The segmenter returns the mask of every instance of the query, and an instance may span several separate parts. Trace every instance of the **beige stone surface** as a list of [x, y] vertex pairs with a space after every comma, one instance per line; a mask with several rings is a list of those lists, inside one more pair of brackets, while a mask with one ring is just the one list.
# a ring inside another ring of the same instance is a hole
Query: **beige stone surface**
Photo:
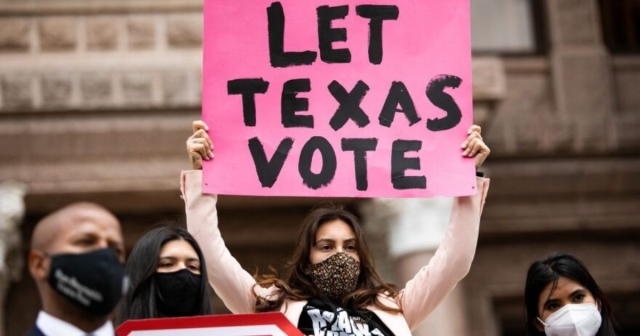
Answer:
[[102, 16], [90, 17], [92, 16], [86, 18], [85, 31], [87, 42], [87, 49], [91, 51], [107, 51], [116, 49], [118, 42], [118, 24], [117, 17], [113, 16]]
[[72, 85], [73, 85], [71, 76], [67, 75], [61, 75], [50, 75], [43, 77], [41, 81], [43, 105], [44, 108], [52, 108], [69, 107], [72, 102]]
[[[65, 106], [70, 109], [88, 110], [109, 107], [121, 109], [145, 106], [158, 106], [163, 103], [169, 106], [185, 106], [194, 107], [199, 105], [201, 96], [200, 60], [201, 56], [199, 50], [174, 50], [160, 56], [154, 52], [131, 51], [131, 53], [119, 51], [100, 53], [96, 52], [76, 53], [72, 55], [57, 53], [36, 54], [27, 58], [15, 55], [8, 57], [0, 62], [0, 97], [0, 110], [15, 110], [17, 106], [30, 106], [36, 110], [49, 110], [51, 105], [46, 104], [46, 100], [54, 99], [54, 105], [58, 107]], [[69, 79], [70, 83], [66, 81], [60, 86], [52, 84], [53, 80], [62, 76]]]
[[615, 85], [617, 96], [617, 109], [620, 111], [632, 113], [636, 114], [640, 114], [640, 94], [638, 94], [638, 89], [640, 86], [640, 67], [626, 67], [624, 68], [618, 68], [615, 73]]
[[506, 94], [506, 75], [503, 63], [501, 59], [497, 57], [477, 57], [472, 61], [473, 81], [473, 95], [475, 100], [499, 100], [504, 98]]
[[633, 154], [637, 155], [640, 142], [640, 117], [638, 117], [638, 111], [632, 112], [622, 113], [616, 117], [616, 128], [618, 144], [618, 149], [622, 152], [628, 154]]
[[14, 18], [0, 18], [0, 53], [5, 52], [24, 52], [29, 50], [29, 37], [30, 23], [28, 18], [22, 17], [18, 17]]
[[552, 25], [554, 25], [552, 36], [554, 41], [558, 47], [570, 47], [582, 45], [594, 45], [600, 41], [599, 18], [597, 7], [597, 2], [592, 0], [548, 0], [547, 2], [551, 12]]
[[31, 0], [2, 0], [0, 3], [0, 13], [7, 15], [17, 15], [25, 13], [40, 15], [65, 14], [73, 13], [86, 14], [98, 14], [113, 13], [117, 14], [128, 13], [170, 12], [191, 11], [198, 11], [202, 10], [203, 4], [201, 0], [57, 0], [53, 1]]
[[137, 105], [148, 105], [152, 103], [153, 99], [153, 79], [150, 73], [132, 73], [122, 75], [122, 86], [124, 99], [126, 103]]
[[551, 57], [553, 70], [554, 94], [557, 99], [557, 110], [575, 125], [575, 132], [573, 136], [573, 150], [580, 153], [605, 153], [617, 147], [617, 137], [613, 115], [614, 103], [612, 68], [611, 58], [607, 53], [600, 37], [600, 20], [596, 1], [550, 0], [547, 7], [552, 41]]
[[[60, 118], [50, 115], [23, 116], [5, 117], [0, 125], [0, 138], [3, 144], [11, 144], [7, 146], [0, 146], [0, 156], [2, 165], [0, 180], [15, 179], [46, 182], [48, 177], [38, 174], [32, 174], [32, 169], [42, 169], [46, 171], [46, 167], [37, 168], [41, 164], [57, 163], [61, 165], [51, 166], [51, 178], [71, 181], [79, 177], [71, 172], [64, 174], [64, 165], [69, 164], [73, 167], [83, 167], [82, 162], [93, 160], [97, 167], [102, 159], [106, 163], [135, 158], [140, 160], [166, 158], [170, 160], [187, 160], [183, 150], [184, 142], [190, 132], [190, 122], [200, 114], [198, 110], [166, 111], [163, 115], [148, 118], [144, 115], [130, 111], [122, 113], [109, 113], [88, 115], [84, 118], [77, 118], [85, 112], [68, 113], [66, 118]], [[128, 174], [138, 174], [134, 171], [118, 170], [110, 172], [106, 169], [106, 173], [124, 177]], [[13, 166], [12, 160], [16, 160], [28, 167], [24, 171], [22, 166]], [[90, 175], [93, 171], [89, 169], [85, 174]], [[60, 166], [59, 173], [52, 173]]]
[[573, 52], [559, 52], [554, 57], [555, 66], [559, 68], [555, 73], [555, 94], [560, 97], [557, 107], [559, 112], [573, 121], [576, 131], [574, 135], [574, 150], [580, 152], [603, 153], [615, 146], [612, 110], [614, 106], [610, 58], [601, 51], [593, 49], [585, 52], [581, 51]]
[[[547, 123], [558, 118], [554, 105], [551, 79], [546, 71], [534, 71], [520, 72], [511, 68], [506, 76], [506, 91], [504, 99], [498, 101], [494, 112], [490, 120], [486, 122], [486, 142], [491, 146], [493, 154], [500, 156], [504, 155], [540, 153], [544, 151], [545, 145], [554, 134], [549, 133]], [[564, 133], [565, 136], [571, 137], [570, 133]]]
[[56, 17], [45, 17], [38, 20], [38, 28], [39, 46], [42, 51], [51, 51], [55, 52], [62, 51], [70, 52], [75, 50], [78, 40], [78, 26], [76, 17], [68, 16], [58, 16]]
[[33, 77], [27, 74], [15, 74], [13, 75], [5, 75], [1, 78], [2, 84], [3, 108], [11, 110], [22, 109], [30, 109], [34, 106], [32, 105], [33, 89]]
[[202, 43], [203, 20], [202, 15], [196, 14], [182, 14], [180, 15], [171, 15], [167, 17], [167, 39], [169, 47], [180, 48], [200, 48]]
[[140, 16], [132, 16], [127, 19], [128, 47], [133, 50], [151, 49], [154, 48], [156, 42], [155, 21], [154, 17], [150, 15], [142, 15]]
[[164, 103], [168, 105], [184, 105], [190, 103], [191, 97], [190, 86], [195, 86], [195, 83], [190, 83], [190, 79], [188, 73], [184, 72], [165, 72], [162, 77]]
[[82, 102], [89, 107], [94, 106], [106, 106], [113, 103], [113, 87], [112, 78], [109, 74], [101, 73], [85, 73], [81, 75], [80, 81]]

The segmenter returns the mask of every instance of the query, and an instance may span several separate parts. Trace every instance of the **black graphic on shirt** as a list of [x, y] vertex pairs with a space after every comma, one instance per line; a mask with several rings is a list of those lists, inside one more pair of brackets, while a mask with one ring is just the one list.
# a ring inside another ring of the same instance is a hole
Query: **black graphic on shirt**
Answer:
[[379, 318], [378, 316], [371, 312], [361, 312], [350, 309], [344, 309], [326, 301], [313, 298], [303, 309], [298, 325], [298, 329], [302, 331], [305, 336], [392, 336], [394, 335]]

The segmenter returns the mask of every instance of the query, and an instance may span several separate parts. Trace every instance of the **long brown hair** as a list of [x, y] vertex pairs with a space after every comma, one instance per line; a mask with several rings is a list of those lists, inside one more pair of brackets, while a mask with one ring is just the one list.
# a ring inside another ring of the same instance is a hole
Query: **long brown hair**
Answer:
[[315, 243], [317, 230], [323, 224], [337, 220], [343, 221], [350, 226], [356, 237], [356, 248], [360, 261], [361, 268], [356, 290], [343, 298], [341, 304], [344, 308], [348, 303], [354, 309], [363, 310], [372, 305], [381, 310], [393, 313], [402, 313], [401, 309], [387, 306], [378, 299], [380, 294], [394, 298], [400, 293], [395, 285], [384, 283], [380, 276], [376, 272], [373, 258], [365, 241], [363, 232], [357, 218], [351, 213], [340, 206], [329, 205], [317, 208], [309, 213], [302, 223], [297, 236], [297, 245], [291, 258], [285, 265], [285, 281], [278, 274], [273, 268], [271, 274], [255, 276], [258, 286], [266, 288], [275, 287], [274, 295], [267, 298], [256, 296], [256, 312], [266, 312], [279, 310], [286, 300], [297, 301], [308, 300], [314, 297], [322, 297], [321, 293], [312, 282], [306, 271], [311, 264], [310, 260], [311, 248]]

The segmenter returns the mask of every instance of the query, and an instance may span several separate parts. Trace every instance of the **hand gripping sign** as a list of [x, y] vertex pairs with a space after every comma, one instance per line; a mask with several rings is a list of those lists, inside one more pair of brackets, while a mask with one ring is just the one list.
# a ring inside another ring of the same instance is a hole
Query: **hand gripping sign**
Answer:
[[181, 318], [171, 318], [136, 320], [129, 320], [122, 324], [116, 331], [117, 336], [173, 336], [177, 335], [188, 336], [304, 336], [296, 327], [292, 325], [282, 313], [263, 313], [257, 314], [222, 315]]
[[402, 197], [458, 196], [475, 194], [474, 160], [462, 157], [460, 147], [472, 122], [472, 98], [469, 0], [304, 0], [205, 0], [203, 90], [203, 119], [209, 126], [217, 157], [204, 165], [204, 189], [207, 193], [283, 196]]

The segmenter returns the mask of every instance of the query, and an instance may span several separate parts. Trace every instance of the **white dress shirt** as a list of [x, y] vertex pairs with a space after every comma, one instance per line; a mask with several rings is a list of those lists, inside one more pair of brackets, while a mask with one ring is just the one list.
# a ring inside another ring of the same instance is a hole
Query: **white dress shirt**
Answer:
[[69, 323], [59, 319], [43, 311], [40, 311], [36, 321], [36, 326], [47, 336], [84, 336], [88, 335], [97, 336], [114, 336], [114, 329], [111, 321], [108, 321], [102, 326], [96, 330], [88, 333], [81, 330]]

